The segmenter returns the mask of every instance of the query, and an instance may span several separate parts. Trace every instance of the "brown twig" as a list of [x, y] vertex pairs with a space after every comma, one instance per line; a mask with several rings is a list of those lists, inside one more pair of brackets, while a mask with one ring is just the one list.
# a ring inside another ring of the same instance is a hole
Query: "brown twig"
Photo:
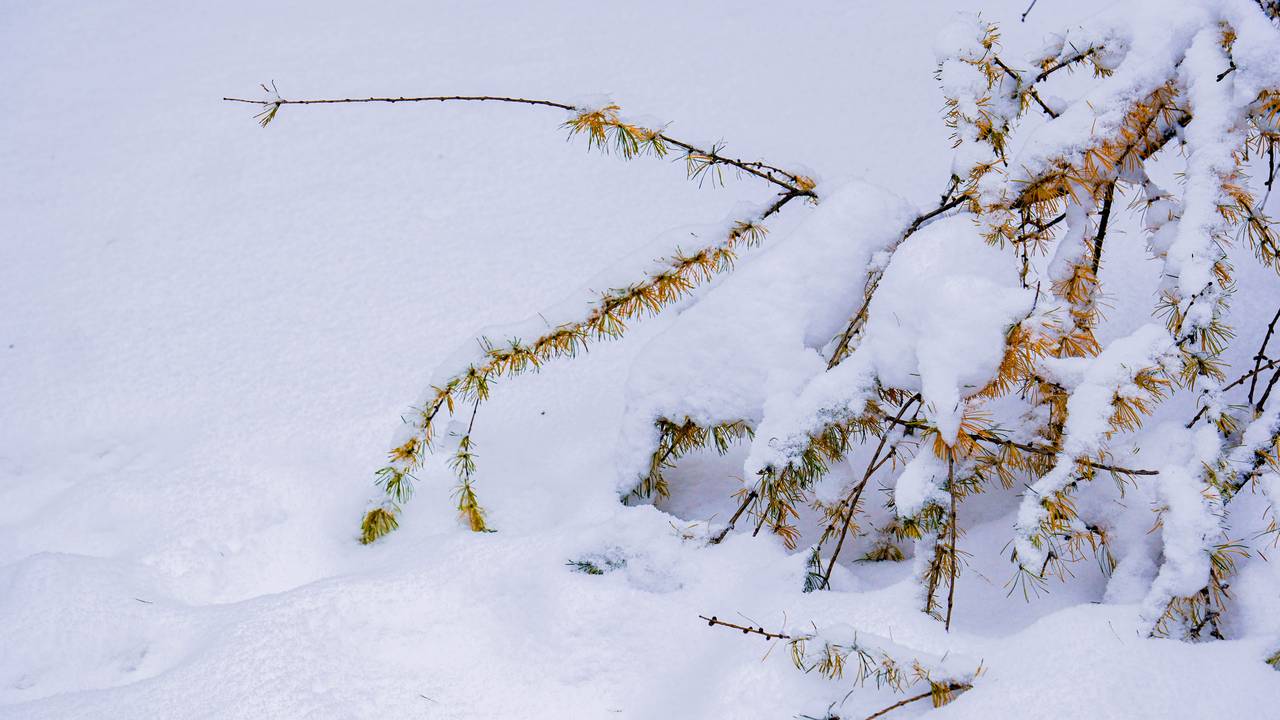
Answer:
[[948, 457], [948, 487], [950, 498], [950, 553], [951, 557], [947, 603], [944, 627], [945, 632], [949, 632], [952, 617], [958, 557], [957, 552], [957, 535], [956, 494], [954, 484], [954, 460]]
[[[868, 281], [863, 303], [848, 323], [838, 340], [827, 365], [828, 370], [832, 369], [844, 359], [853, 338], [864, 319], [874, 292], [883, 273], [873, 272]], [[944, 194], [944, 201], [936, 208], [915, 218], [897, 242], [899, 245], [931, 220], [944, 213], [961, 205], [969, 199], [966, 194], [947, 200]]]
[[[1155, 470], [1130, 468], [1076, 458], [1076, 463], [1098, 470], [1102, 470], [1124, 475], [1156, 476], [1160, 473]], [[1057, 456], [1056, 452], [1050, 449], [1017, 442], [997, 437], [984, 435], [975, 438], [981, 442], [1010, 446], [1022, 450], [1046, 456]]]
[[453, 95], [455, 96], [379, 97], [329, 99], [272, 99], [258, 100], [227, 97], [221, 98], [225, 101], [268, 106], [327, 104], [377, 103], [470, 101], [512, 103], [552, 107], [574, 112], [577, 108], [571, 105], [547, 100], [494, 96], [473, 96]]
[[1092, 270], [1095, 279], [1099, 270], [1104, 241], [1112, 208], [1117, 180], [1112, 180], [1107, 187], [1100, 218], [1097, 234], [1094, 241], [1092, 264]]
[[714, 616], [709, 617], [698, 615], [700, 619], [707, 621], [708, 626], [721, 626], [739, 630], [746, 634], [754, 634], [762, 636], [766, 639], [793, 639], [790, 635], [779, 633], [768, 632], [761, 627], [755, 627], [745, 626], [721, 620]]
[[[258, 100], [224, 97], [223, 101], [260, 105], [271, 118], [276, 110], [285, 105], [318, 105], [372, 103], [451, 102], [487, 102], [517, 104], [554, 108], [571, 112], [583, 112], [584, 109], [565, 103], [549, 100], [480, 95], [342, 98], [326, 99], [285, 99], [281, 98]], [[801, 176], [760, 161], [747, 161], [722, 155], [715, 147], [707, 150], [663, 133], [657, 133], [656, 137], [665, 143], [706, 159], [709, 164], [727, 165], [781, 187], [798, 196], [816, 198], [817, 194], [803, 181]]]
[[[932, 696], [933, 692], [932, 687], [929, 691], [904, 699], [889, 706], [866, 717], [865, 720], [874, 720], [884, 715], [893, 710], [909, 704]], [[963, 683], [952, 683], [947, 686], [947, 690], [951, 692], [971, 689], [971, 685]]]

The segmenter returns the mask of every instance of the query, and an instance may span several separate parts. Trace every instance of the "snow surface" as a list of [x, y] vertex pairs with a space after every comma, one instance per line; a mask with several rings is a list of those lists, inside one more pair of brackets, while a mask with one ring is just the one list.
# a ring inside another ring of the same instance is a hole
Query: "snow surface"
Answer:
[[[688, 539], [733, 510], [729, 486], [689, 487], [677, 472], [669, 511], [618, 504], [614, 445], [630, 411], [624, 382], [675, 321], [663, 316], [576, 361], [501, 385], [477, 429], [478, 490], [499, 533], [473, 535], [454, 520], [447, 469], [430, 464], [397, 532], [371, 548], [355, 543], [357, 524], [398, 415], [475, 330], [530, 316], [685, 226], [713, 224], [770, 191], [748, 180], [700, 191], [668, 162], [601, 158], [564, 143], [556, 111], [475, 106], [286, 108], [265, 132], [223, 95], [256, 96], [257, 83], [275, 79], [286, 97], [481, 91], [568, 100], [608, 92], [629, 112], [673, 119], [672, 131], [789, 166], [811, 167], [823, 180], [860, 175], [924, 208], [935, 203], [952, 162], [935, 73], [934, 36], [961, 6], [1002, 24], [1005, 56], [1021, 58], [1112, 2], [1040, 2], [1022, 26], [1024, 2], [598, 4], [250, 2], [3, 2], [0, 6], [0, 81], [9, 99], [0, 121], [0, 512], [0, 718], [610, 718], [727, 717], [864, 716], [901, 696], [795, 672], [785, 650], [699, 621], [705, 613], [771, 627], [852, 625], [925, 653], [979, 658], [985, 669], [974, 690], [936, 712], [921, 702], [894, 714], [946, 718], [1263, 718], [1280, 709], [1280, 677], [1261, 660], [1280, 646], [1280, 567], [1253, 558], [1239, 569], [1225, 641], [1192, 645], [1147, 638], [1140, 603], [1157, 574], [1158, 538], [1138, 532], [1114, 539], [1124, 559], [1110, 582], [1086, 561], [1039, 600], [1006, 595], [1007, 547], [1019, 503], [1014, 494], [976, 497], [961, 508], [972, 565], [960, 577], [953, 633], [917, 611], [909, 563], [840, 566], [830, 592], [801, 594], [805, 560], [771, 537], [735, 534], [713, 549]], [[1149, 308], [1160, 279], [1147, 256], [1138, 218], [1118, 219], [1101, 274], [1116, 307]], [[1145, 484], [1081, 516], [1139, 515], [1187, 490]], [[804, 337], [781, 338], [810, 366], [834, 318], [814, 317]], [[1239, 296], [1276, 297], [1275, 276], [1241, 262]], [[1110, 314], [1101, 338], [1126, 337], [1151, 320], [1143, 311]], [[800, 222], [821, 215], [790, 207], [772, 226], [779, 253]], [[626, 561], [601, 577], [571, 572], [565, 561], [590, 556]], [[1237, 365], [1259, 344], [1263, 320], [1237, 323]], [[1244, 497], [1236, 537], [1263, 523], [1264, 497]], [[741, 476], [741, 456], [689, 463], [707, 472]], [[1158, 468], [1178, 455], [1153, 444], [1130, 461]], [[1150, 421], [1186, 419], [1185, 402]], [[1240, 64], [1266, 65], [1258, 45]], [[1239, 312], [1270, 317], [1274, 302]]]

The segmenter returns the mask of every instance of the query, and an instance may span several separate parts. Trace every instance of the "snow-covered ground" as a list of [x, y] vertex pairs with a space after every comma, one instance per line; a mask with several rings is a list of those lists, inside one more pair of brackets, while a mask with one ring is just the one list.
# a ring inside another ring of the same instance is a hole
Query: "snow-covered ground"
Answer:
[[[1280, 711], [1280, 676], [1261, 660], [1280, 646], [1280, 568], [1254, 557], [1236, 578], [1231, 640], [1193, 645], [1146, 638], [1135, 607], [1143, 593], [1112, 589], [1091, 562], [1032, 602], [1005, 593], [1013, 496], [974, 498], [952, 634], [916, 610], [909, 564], [851, 565], [834, 575], [835, 592], [800, 594], [805, 560], [772, 537], [736, 534], [715, 548], [681, 540], [690, 525], [728, 514], [744, 455], [692, 457], [673, 473], [674, 497], [657, 508], [619, 505], [613, 460], [632, 362], [672, 321], [660, 317], [581, 358], [502, 385], [476, 428], [482, 498], [499, 533], [471, 534], [455, 520], [447, 470], [428, 471], [397, 532], [369, 548], [356, 543], [358, 524], [399, 417], [439, 365], [480, 328], [526, 317], [681, 226], [721, 221], [738, 202], [768, 199], [762, 184], [730, 179], [725, 188], [697, 188], [677, 163], [600, 157], [564, 140], [558, 113], [537, 108], [439, 105], [287, 107], [266, 131], [223, 95], [254, 96], [258, 83], [274, 79], [285, 97], [481, 93], [564, 99], [607, 92], [627, 110], [672, 121], [671, 133], [810, 170], [829, 184], [860, 176], [927, 208], [943, 189], [951, 160], [934, 73], [933, 37], [962, 4], [1003, 25], [1005, 54], [1021, 58], [1043, 38], [1110, 5], [1102, 0], [1041, 0], [1024, 25], [1025, 0], [800, 3], [224, 2], [203, 4], [0, 0], [0, 169], [0, 718], [749, 718], [868, 714], [901, 696], [793, 671], [785, 647], [706, 626], [698, 614], [750, 618], [753, 625], [850, 623], [926, 651], [979, 657], [986, 668], [974, 690], [938, 711], [921, 702], [894, 713], [955, 718], [1261, 718]], [[1149, 308], [1156, 284], [1135, 221], [1127, 219], [1103, 271], [1114, 304]], [[1253, 351], [1274, 302], [1237, 327], [1241, 357]], [[593, 555], [627, 560], [602, 577], [572, 572], [566, 561]], [[1241, 292], [1275, 292], [1273, 275], [1241, 267]], [[772, 224], [781, 239], [808, 213], [796, 206]], [[1109, 337], [1149, 320], [1141, 314], [1111, 317]]]

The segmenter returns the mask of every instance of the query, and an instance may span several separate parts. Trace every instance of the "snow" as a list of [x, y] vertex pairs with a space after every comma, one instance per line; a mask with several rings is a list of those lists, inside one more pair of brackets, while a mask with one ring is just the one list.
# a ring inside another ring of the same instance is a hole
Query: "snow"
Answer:
[[1216, 545], [1224, 540], [1220, 519], [1223, 513], [1223, 502], [1219, 491], [1204, 479], [1205, 471], [1212, 467], [1221, 450], [1221, 442], [1212, 426], [1203, 426], [1193, 432], [1177, 427], [1165, 431], [1179, 434], [1169, 444], [1171, 462], [1162, 466], [1156, 489], [1165, 509], [1161, 519], [1164, 561], [1143, 605], [1143, 618], [1152, 623], [1157, 621], [1171, 599], [1191, 595], [1207, 585], [1210, 577], [1210, 556]]
[[678, 421], [689, 417], [703, 426], [743, 419], [757, 424], [765, 406], [777, 396], [791, 394], [826, 367], [819, 350], [839, 333], [862, 299], [862, 288], [847, 279], [866, 277], [876, 256], [899, 237], [916, 214], [906, 201], [863, 181], [854, 181], [827, 190], [821, 204], [786, 238], [773, 238], [739, 271], [725, 279], [705, 300], [679, 314], [667, 329], [649, 342], [631, 369], [627, 385], [627, 409], [619, 445], [619, 488], [630, 488], [648, 465], [654, 442], [653, 422], [661, 416]]
[[[1005, 333], [1029, 312], [1035, 294], [1019, 285], [1015, 257], [984, 243], [971, 217], [961, 215], [932, 222], [906, 240], [895, 252], [869, 306], [865, 334], [853, 355], [834, 369], [813, 378], [796, 394], [771, 397], [744, 471], [749, 478], [765, 467], [783, 467], [800, 455], [807, 437], [832, 417], [853, 417], [860, 413], [878, 378], [888, 386], [921, 391], [928, 417], [936, 423], [944, 437], [954, 439], [964, 409], [960, 400], [985, 386], [1002, 360]], [[851, 306], [845, 318], [851, 317], [857, 307]]]
[[1041, 504], [1041, 498], [1051, 497], [1075, 481], [1077, 460], [1094, 458], [1105, 449], [1104, 441], [1112, 435], [1113, 429], [1110, 421], [1115, 411], [1113, 401], [1118, 396], [1143, 394], [1133, 386], [1133, 379], [1140, 373], [1153, 370], [1162, 375], [1172, 361], [1173, 343], [1165, 329], [1157, 324], [1145, 324], [1126, 337], [1115, 340], [1093, 358], [1047, 358], [1044, 365], [1052, 380], [1071, 390], [1064, 432], [1063, 448], [1051, 470], [1032, 484], [1024, 496], [1018, 513], [1016, 547], [1020, 565], [1031, 570], [1043, 564], [1047, 550], [1032, 542], [1049, 513]]
[[[1167, 403], [1126, 462], [1162, 472], [1119, 497], [1107, 482], [1081, 497], [1082, 515], [1111, 522], [1120, 566], [1110, 580], [1084, 560], [1073, 578], [1028, 603], [1003, 587], [1021, 488], [971, 497], [959, 509], [971, 562], [959, 576], [952, 633], [920, 612], [910, 563], [856, 563], [844, 555], [828, 592], [802, 593], [806, 558], [765, 533], [736, 532], [712, 548], [703, 540], [736, 506], [732, 496], [777, 431], [719, 463], [690, 457], [707, 478], [675, 477], [670, 505], [625, 507], [617, 501], [659, 413], [795, 424], [808, 388], [864, 389], [876, 374], [925, 393], [931, 422], [955, 423], [957, 402], [992, 375], [1004, 332], [1030, 309], [1010, 254], [983, 245], [968, 217], [942, 218], [886, 252], [917, 211], [934, 207], [952, 166], [932, 39], [964, 8], [1001, 23], [1007, 58], [1031, 57], [1046, 44], [1107, 42], [1107, 64], [1160, 53], [1218, 15], [1237, 25], [1236, 70], [1218, 90], [1237, 99], [1278, 82], [1274, 29], [1247, 14], [1248, 0], [1147, 3], [1138, 12], [1169, 20], [1126, 25], [1125, 4], [1041, 2], [1022, 25], [1025, 0], [896, 4], [680, 4], [226, 2], [201, 6], [145, 1], [6, 3], [0, 28], [0, 78], [11, 100], [1, 120], [0, 245], [0, 718], [598, 718], [866, 716], [903, 696], [794, 670], [785, 648], [705, 624], [699, 613], [847, 641], [851, 634], [927, 663], [982, 664], [974, 689], [937, 711], [924, 702], [894, 711], [898, 717], [1157, 718], [1264, 717], [1280, 704], [1280, 677], [1262, 661], [1280, 647], [1280, 570], [1252, 556], [1233, 580], [1226, 641], [1189, 644], [1148, 638], [1142, 600], [1154, 582], [1174, 593], [1204, 572], [1197, 547], [1180, 541], [1208, 528], [1197, 491], [1201, 431], [1155, 431], [1194, 414], [1194, 392]], [[534, 317], [533, 329], [581, 308], [586, 290], [617, 286], [677, 246], [688, 248], [773, 196], [748, 178], [698, 190], [669, 162], [604, 158], [564, 141], [559, 110], [465, 106], [285, 107], [267, 130], [256, 127], [250, 107], [220, 102], [274, 78], [285, 97], [480, 91], [592, 104], [613, 97], [629, 118], [670, 118], [672, 133], [794, 168], [816, 167], [823, 203], [781, 213], [763, 247], [690, 301], [571, 362], [501, 384], [477, 427], [477, 488], [497, 533], [473, 534], [456, 523], [445, 464], [429, 461], [399, 531], [369, 548], [356, 543], [357, 524], [398, 418], [441, 368], [475, 350], [476, 330]], [[1159, 281], [1145, 252], [1140, 218], [1116, 216], [1101, 277], [1115, 295], [1100, 339], [1163, 335], [1145, 327]], [[1106, 129], [1115, 100], [1159, 74], [1136, 69], [1058, 120], [1027, 128], [1011, 167], [1032, 169], [1084, 124]], [[1240, 288], [1236, 312], [1231, 378], [1248, 366], [1276, 299], [1275, 276], [1232, 250]], [[822, 351], [861, 301], [862, 280], [873, 268], [886, 271], [856, 356], [825, 374]], [[1280, 481], [1265, 471], [1227, 529], [1253, 538]], [[1117, 365], [1062, 365], [1076, 389], [1114, 384]], [[1160, 503], [1184, 526], [1169, 543], [1146, 532]], [[602, 576], [573, 572], [566, 561], [617, 559]], [[1247, 429], [1246, 448], [1261, 447], [1276, 418]], [[1085, 411], [1067, 438], [1097, 438]], [[1052, 90], [1075, 99], [1073, 81]]]

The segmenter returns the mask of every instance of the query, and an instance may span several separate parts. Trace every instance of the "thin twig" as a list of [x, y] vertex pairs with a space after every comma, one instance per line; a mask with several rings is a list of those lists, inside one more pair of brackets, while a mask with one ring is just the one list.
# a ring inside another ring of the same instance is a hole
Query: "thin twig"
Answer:
[[481, 395], [478, 391], [477, 394], [465, 436], [469, 437], [472, 433], [476, 417], [481, 400]]
[[953, 199], [926, 213], [916, 218], [908, 228], [904, 234], [903, 239], [908, 237], [918, 230], [925, 224], [939, 215], [957, 207], [969, 199], [967, 195], [962, 195]]
[[[893, 710], [914, 702], [931, 697], [933, 693], [932, 688], [929, 691], [904, 699], [889, 706], [866, 717], [865, 720], [873, 720], [882, 716]], [[971, 689], [971, 685], [963, 683], [952, 683], [947, 686], [948, 691], [952, 692]]]
[[471, 101], [525, 104], [552, 107], [570, 111], [578, 110], [575, 106], [547, 100], [494, 96], [471, 96], [456, 95], [452, 96], [392, 97], [343, 98], [339, 99], [305, 99], [301, 100], [283, 99], [258, 100], [227, 97], [221, 98], [225, 101], [259, 105], [300, 105], [323, 104], [379, 103]]
[[1087, 58], [1101, 48], [1089, 48], [1044, 70], [1033, 79], [1032, 85], [1038, 84], [1057, 72]]
[[[1043, 111], [1051, 117], [1056, 119], [1059, 115], [1042, 100], [1033, 84], [1027, 86], [1027, 93], [1040, 107]], [[993, 56], [993, 62], [997, 65], [1018, 84], [1021, 86], [1023, 82], [1021, 75], [1012, 69], [997, 56]]]
[[[450, 102], [487, 102], [517, 104], [554, 108], [571, 112], [583, 112], [583, 109], [566, 103], [548, 100], [484, 95], [454, 95], [450, 96], [380, 97], [319, 99], [285, 99], [281, 98], [258, 100], [224, 97], [224, 101], [260, 105], [273, 115], [275, 110], [284, 105], [317, 105], [373, 103]], [[708, 163], [728, 165], [779, 186], [790, 192], [802, 196], [816, 198], [817, 194], [804, 186], [799, 175], [759, 161], [747, 161], [722, 155], [714, 146], [710, 151], [662, 133], [657, 133], [656, 137], [667, 144], [706, 158]]]
[[700, 619], [707, 621], [708, 626], [721, 626], [739, 630], [746, 634], [754, 634], [762, 636], [767, 639], [793, 639], [790, 635], [779, 633], [768, 632], [761, 627], [755, 627], [745, 626], [721, 620], [714, 616], [709, 617], [698, 615]]
[[1273, 374], [1255, 408], [1255, 412], [1260, 413], [1265, 409], [1265, 406], [1273, 389], [1276, 385], [1278, 380], [1280, 380], [1280, 369]]
[[[863, 303], [848, 323], [838, 340], [827, 365], [829, 371], [843, 360], [851, 342], [867, 312], [870, 303], [882, 272], [872, 274], [868, 281]], [[962, 195], [943, 202], [936, 208], [915, 218], [897, 242], [899, 245], [931, 220], [944, 213], [959, 206], [969, 199], [967, 195]]]
[[[1270, 340], [1273, 334], [1277, 321], [1280, 321], [1280, 308], [1278, 308], [1276, 313], [1268, 325], [1265, 335], [1259, 350], [1255, 356], [1255, 365], [1254, 370], [1257, 372], [1266, 358], [1266, 351]], [[1254, 402], [1254, 398], [1256, 389], [1257, 376], [1256, 374], [1251, 378], [1248, 396], [1248, 401], [1251, 406]]]
[[[1008, 446], [1045, 456], [1056, 457], [1058, 453], [1050, 448], [1045, 448], [1001, 438], [988, 433], [974, 434], [974, 439], [984, 443]], [[1082, 459], [1075, 459], [1076, 463], [1099, 470], [1103, 470], [1125, 475], [1155, 476], [1161, 474], [1157, 471], [1153, 470], [1129, 468]], [[920, 422], [895, 420], [885, 416], [889, 422], [919, 429], [927, 429], [927, 425]]]
[[1092, 263], [1092, 270], [1095, 279], [1099, 270], [1104, 241], [1112, 208], [1114, 195], [1116, 187], [1116, 180], [1112, 180], [1107, 187], [1096, 237], [1094, 243]]

